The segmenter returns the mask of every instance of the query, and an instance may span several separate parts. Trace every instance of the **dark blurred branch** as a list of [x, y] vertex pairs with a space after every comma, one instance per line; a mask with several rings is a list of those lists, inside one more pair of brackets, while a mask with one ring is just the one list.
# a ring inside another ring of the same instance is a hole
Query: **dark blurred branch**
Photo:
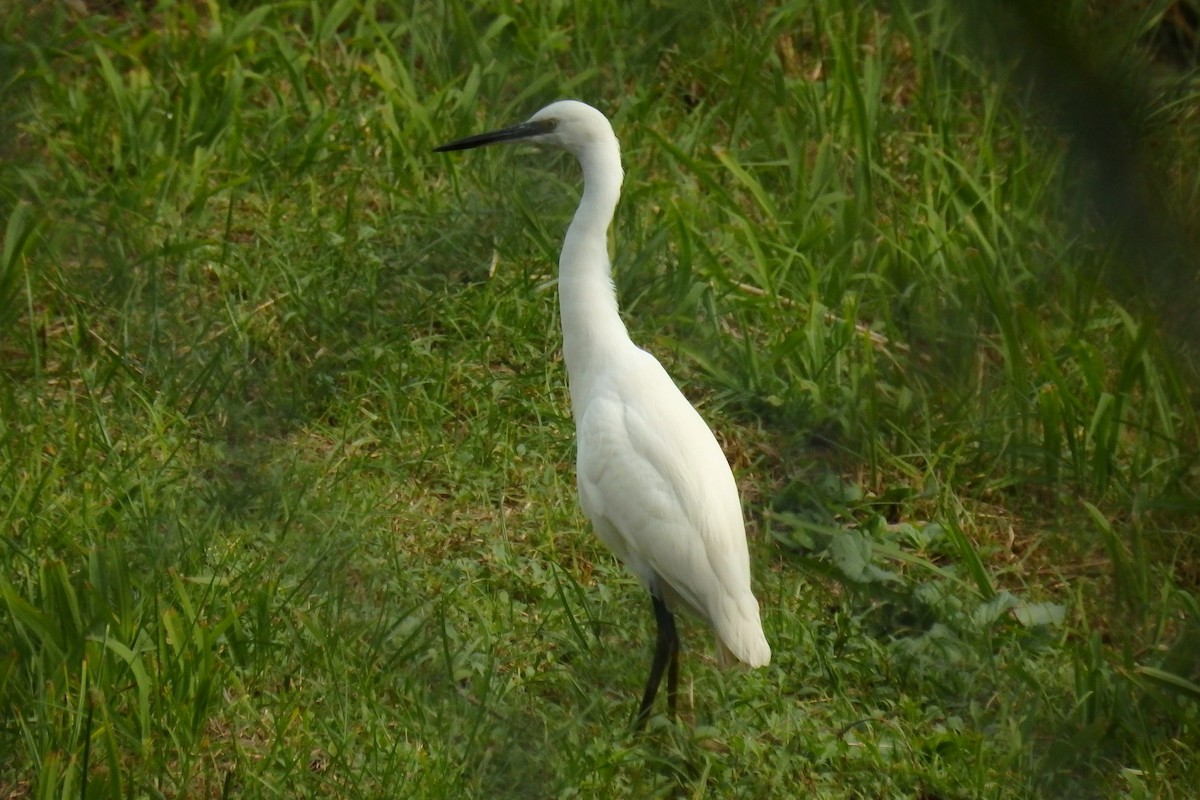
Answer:
[[1087, 34], [1068, 25], [1064, 4], [1041, 0], [957, 0], [964, 11], [971, 43], [999, 65], [1012, 69], [1029, 107], [1066, 139], [1071, 164], [1079, 180], [1078, 208], [1096, 232], [1114, 244], [1120, 257], [1104, 279], [1121, 299], [1137, 298], [1174, 339], [1180, 353], [1198, 368], [1197, 346], [1200, 342], [1200, 250], [1192, 233], [1200, 226], [1172, 207], [1163, 191], [1169, 182], [1148, 162], [1141, 122], [1151, 106], [1148, 89], [1134, 66], [1104, 53]]

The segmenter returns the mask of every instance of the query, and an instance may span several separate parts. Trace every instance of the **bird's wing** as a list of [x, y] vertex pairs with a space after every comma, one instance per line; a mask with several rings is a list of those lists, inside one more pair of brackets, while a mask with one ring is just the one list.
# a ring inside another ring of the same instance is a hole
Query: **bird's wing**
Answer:
[[639, 357], [615, 375], [608, 389], [595, 393], [578, 422], [580, 501], [600, 536], [648, 586], [658, 577], [693, 610], [717, 626], [727, 601], [740, 606], [750, 591], [749, 563], [739, 499], [729, 466], [709, 428], [652, 356], [639, 350]]

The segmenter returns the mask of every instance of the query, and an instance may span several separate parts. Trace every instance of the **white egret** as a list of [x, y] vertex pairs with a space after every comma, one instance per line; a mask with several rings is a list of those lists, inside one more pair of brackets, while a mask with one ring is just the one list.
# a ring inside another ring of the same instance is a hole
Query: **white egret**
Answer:
[[559, 264], [559, 294], [564, 353], [577, 436], [577, 480], [581, 506], [598, 536], [650, 591], [658, 631], [656, 649], [636, 721], [638, 729], [644, 725], [666, 670], [669, 716], [675, 716], [679, 644], [673, 609], [685, 608], [712, 625], [722, 666], [739, 662], [754, 667], [767, 665], [772, 654], [762, 629], [758, 603], [752, 591], [748, 552], [739, 495], [729, 464], [710, 429], [653, 356], [632, 343], [619, 314], [607, 248], [607, 233], [619, 198], [623, 178], [618, 141], [606, 116], [589, 105], [571, 100], [552, 103], [521, 124], [441, 145], [438, 152], [468, 149], [501, 142], [522, 141], [564, 149], [580, 161], [584, 184], [582, 198], [565, 236]]

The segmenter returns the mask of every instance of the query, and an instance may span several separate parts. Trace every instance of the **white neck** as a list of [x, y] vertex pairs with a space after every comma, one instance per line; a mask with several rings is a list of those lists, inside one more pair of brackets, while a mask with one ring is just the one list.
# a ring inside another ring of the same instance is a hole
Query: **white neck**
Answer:
[[595, 373], [614, 350], [631, 345], [628, 334], [619, 314], [607, 248], [607, 231], [614, 215], [623, 177], [617, 140], [611, 133], [607, 140], [595, 143], [579, 156], [584, 178], [583, 196], [566, 234], [560, 259], [559, 282], [560, 311], [564, 345], [564, 358], [568, 373], [574, 411], [578, 415], [589, 390], [586, 377]]

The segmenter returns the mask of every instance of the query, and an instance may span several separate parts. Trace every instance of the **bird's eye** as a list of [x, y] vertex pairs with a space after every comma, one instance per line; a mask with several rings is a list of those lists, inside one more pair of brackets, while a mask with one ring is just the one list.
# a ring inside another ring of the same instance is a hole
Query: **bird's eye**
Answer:
[[528, 135], [533, 136], [545, 136], [555, 131], [559, 122], [559, 118], [544, 118], [528, 123]]

